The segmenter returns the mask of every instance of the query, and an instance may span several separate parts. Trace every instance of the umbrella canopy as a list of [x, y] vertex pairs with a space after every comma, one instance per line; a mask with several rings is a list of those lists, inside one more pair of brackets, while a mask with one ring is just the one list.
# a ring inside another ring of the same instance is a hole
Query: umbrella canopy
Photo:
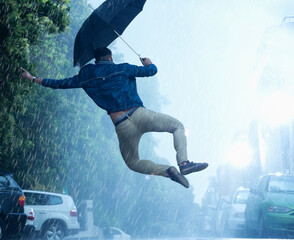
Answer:
[[94, 53], [95, 49], [99, 48], [106, 47], [116, 39], [120, 35], [121, 35], [126, 28], [130, 23], [142, 10], [146, 0], [106, 0], [86, 19], [79, 31], [76, 37], [74, 45], [74, 66], [82, 66], [94, 58]]

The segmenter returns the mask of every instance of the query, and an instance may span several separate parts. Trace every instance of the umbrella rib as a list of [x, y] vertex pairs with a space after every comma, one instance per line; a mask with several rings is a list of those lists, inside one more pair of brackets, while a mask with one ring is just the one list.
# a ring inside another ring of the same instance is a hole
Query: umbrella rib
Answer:
[[[118, 36], [134, 53], [140, 58], [141, 57], [140, 54], [139, 54], [125, 41], [118, 32], [112, 24], [106, 22], [106, 24], [108, 24]], [[92, 9], [96, 15], [97, 14], [99, 16], [95, 11], [95, 9], [90, 5], [92, 4], [88, 4]], [[92, 42], [92, 43], [95, 48], [93, 41]]]

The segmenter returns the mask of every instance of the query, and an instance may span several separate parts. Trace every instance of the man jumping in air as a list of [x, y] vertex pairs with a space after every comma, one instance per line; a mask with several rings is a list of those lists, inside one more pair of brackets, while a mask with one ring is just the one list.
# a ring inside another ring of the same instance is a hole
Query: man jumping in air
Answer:
[[[137, 92], [136, 81], [136, 77], [148, 77], [157, 74], [157, 67], [153, 64], [149, 58], [140, 59], [144, 66], [137, 66], [126, 63], [118, 64], [113, 63], [112, 52], [107, 48], [104, 48], [95, 50], [95, 64], [88, 64], [81, 68], [79, 74], [72, 77], [59, 80], [33, 77], [29, 72], [22, 68], [22, 77], [46, 87], [57, 89], [82, 88], [95, 103], [101, 108], [107, 111], [115, 127], [119, 142], [120, 151], [126, 164], [131, 170], [144, 174], [163, 176], [181, 184], [188, 189], [189, 183], [184, 175], [200, 171], [208, 167], [208, 163], [193, 163], [188, 160], [187, 151], [187, 143], [183, 124], [178, 120], [170, 116], [152, 111], [145, 108]], [[142, 135], [148, 132], [168, 132], [173, 134], [174, 143], [174, 147], [176, 151], [176, 157], [180, 172], [175, 167], [161, 164], [157, 164], [149, 160], [144, 160], [139, 158], [138, 146]]]

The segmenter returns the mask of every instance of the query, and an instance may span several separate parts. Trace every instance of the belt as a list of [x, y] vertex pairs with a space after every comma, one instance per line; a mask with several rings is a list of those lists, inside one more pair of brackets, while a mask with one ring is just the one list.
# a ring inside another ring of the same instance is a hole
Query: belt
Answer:
[[128, 112], [115, 121], [114, 124], [116, 126], [118, 125], [130, 117], [138, 108], [139, 107], [135, 107], [135, 108], [130, 109]]

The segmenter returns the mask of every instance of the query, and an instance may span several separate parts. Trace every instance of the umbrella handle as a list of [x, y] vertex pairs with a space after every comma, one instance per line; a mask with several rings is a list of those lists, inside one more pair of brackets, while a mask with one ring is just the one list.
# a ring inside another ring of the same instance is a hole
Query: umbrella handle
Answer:
[[114, 31], [118, 36], [131, 50], [140, 58], [141, 58], [140, 54], [139, 54], [127, 43], [115, 29], [113, 29]]

